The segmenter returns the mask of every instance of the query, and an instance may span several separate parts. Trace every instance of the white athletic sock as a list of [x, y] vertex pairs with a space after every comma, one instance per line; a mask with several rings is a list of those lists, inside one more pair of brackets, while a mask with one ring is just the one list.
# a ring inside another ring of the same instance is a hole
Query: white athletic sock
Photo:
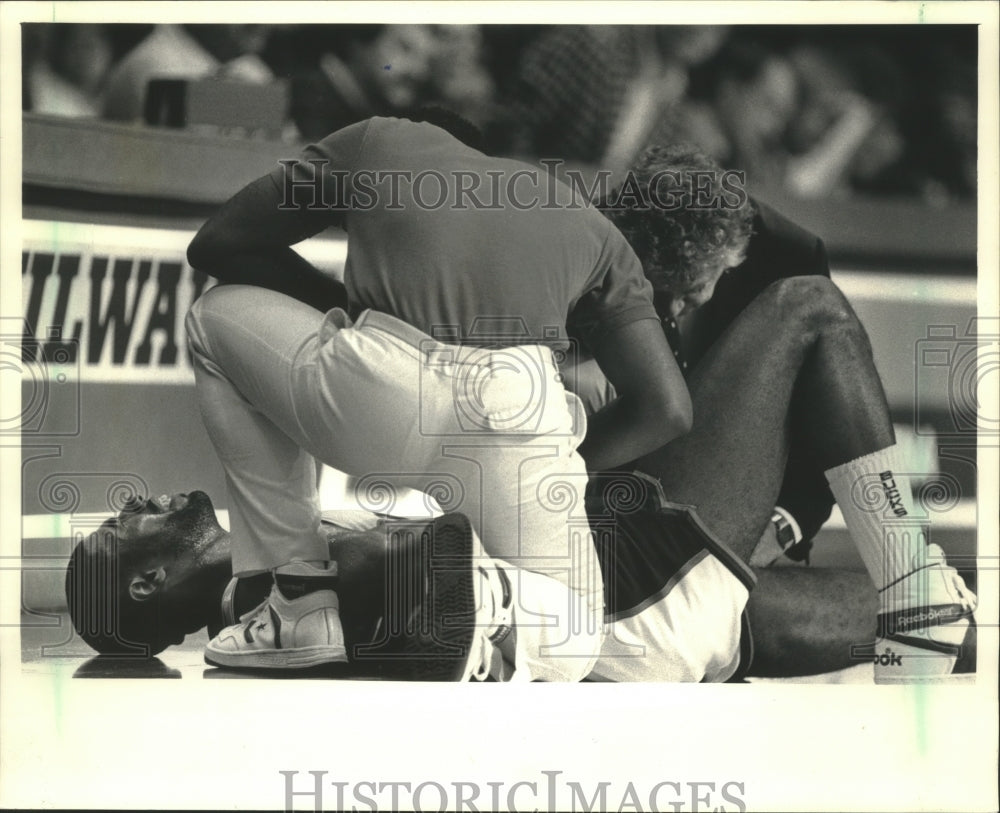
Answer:
[[825, 472], [827, 478], [846, 525], [876, 586], [880, 590], [927, 564], [928, 526], [914, 510], [913, 498], [909, 476], [901, 473], [898, 447], [894, 445], [850, 461]]
[[845, 463], [825, 472], [849, 531], [879, 592], [879, 633], [874, 652], [875, 683], [919, 683], [951, 677], [976, 601], [955, 570], [947, 565], [940, 547], [929, 543], [929, 524], [922, 513], [915, 512], [909, 476], [900, 473], [900, 457], [896, 445]]

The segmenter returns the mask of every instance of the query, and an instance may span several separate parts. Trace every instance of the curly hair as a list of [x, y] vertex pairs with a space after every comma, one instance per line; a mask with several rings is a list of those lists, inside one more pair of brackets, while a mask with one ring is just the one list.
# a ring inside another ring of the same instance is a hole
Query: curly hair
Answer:
[[129, 600], [127, 580], [122, 577], [126, 570], [114, 520], [108, 520], [93, 533], [78, 543], [71, 554], [66, 573], [65, 588], [69, 614], [76, 631], [84, 641], [100, 654], [124, 654], [136, 656], [154, 656], [167, 647], [166, 628], [161, 630], [158, 595], [143, 603]]
[[714, 160], [690, 145], [681, 144], [648, 148], [628, 172], [624, 182], [598, 206], [626, 237], [642, 263], [646, 276], [656, 290], [669, 291], [689, 286], [711, 270], [728, 254], [744, 255], [752, 232], [754, 206], [743, 187], [742, 174], [732, 170], [723, 170]]

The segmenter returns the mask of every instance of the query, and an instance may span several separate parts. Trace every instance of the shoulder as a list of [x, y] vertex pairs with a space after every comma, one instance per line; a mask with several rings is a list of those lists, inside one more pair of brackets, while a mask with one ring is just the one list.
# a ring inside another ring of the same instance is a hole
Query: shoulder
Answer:
[[754, 232], [776, 239], [788, 242], [805, 244], [813, 242], [818, 239], [817, 235], [798, 225], [769, 205], [755, 199], [754, 203], [756, 210], [754, 221]]
[[357, 156], [367, 139], [372, 119], [366, 119], [344, 127], [333, 132], [306, 148], [308, 152], [315, 153], [334, 160]]
[[604, 254], [637, 270], [639, 274], [643, 274], [641, 262], [632, 246], [615, 224], [596, 209], [591, 209], [588, 213], [589, 218], [593, 223], [594, 230], [603, 236], [604, 246]]
[[416, 122], [406, 118], [386, 117], [373, 117], [366, 120], [367, 128], [367, 139], [369, 143], [392, 144], [404, 146], [410, 149], [449, 144], [455, 139], [446, 131], [435, 125], [425, 122]]
[[309, 147], [308, 151], [340, 163], [349, 164], [363, 155], [365, 159], [376, 163], [379, 159], [400, 155], [428, 154], [453, 149], [458, 142], [447, 132], [431, 124], [414, 122], [407, 119], [384, 117], [372, 117], [347, 126], [335, 131]]
[[776, 278], [793, 274], [817, 274], [830, 275], [824, 243], [819, 236], [795, 223], [767, 204], [755, 201], [756, 212], [747, 260], [747, 266], [767, 266]]

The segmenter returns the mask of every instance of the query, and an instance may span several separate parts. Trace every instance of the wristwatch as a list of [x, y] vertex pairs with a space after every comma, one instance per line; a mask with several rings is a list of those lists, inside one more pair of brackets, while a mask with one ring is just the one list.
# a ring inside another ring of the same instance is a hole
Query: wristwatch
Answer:
[[782, 549], [786, 550], [802, 540], [802, 534], [797, 522], [791, 514], [784, 509], [779, 507], [775, 507], [771, 520], [775, 528], [777, 541]]

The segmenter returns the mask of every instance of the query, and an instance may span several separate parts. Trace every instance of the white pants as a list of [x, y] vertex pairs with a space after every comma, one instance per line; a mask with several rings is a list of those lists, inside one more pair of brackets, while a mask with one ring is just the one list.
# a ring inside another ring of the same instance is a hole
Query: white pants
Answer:
[[187, 323], [202, 417], [225, 471], [229, 490], [234, 573], [241, 575], [273, 568], [292, 560], [326, 560], [317, 492], [317, 460], [358, 477], [358, 502], [369, 510], [391, 514], [396, 487], [405, 486], [429, 493], [444, 510], [465, 512], [490, 555], [559, 583], [566, 612], [555, 611], [549, 594], [540, 608], [532, 608], [531, 590], [516, 589], [523, 617], [543, 615], [574, 640], [563, 679], [579, 679], [586, 653], [600, 651], [604, 590], [590, 531], [569, 520], [583, 502], [587, 471], [576, 450], [585, 432], [585, 418], [577, 398], [563, 390], [550, 350], [545, 345], [487, 348], [441, 343], [393, 317], [366, 310], [353, 325], [340, 309], [323, 314], [288, 297], [253, 286], [227, 285], [208, 290], [191, 308]]

